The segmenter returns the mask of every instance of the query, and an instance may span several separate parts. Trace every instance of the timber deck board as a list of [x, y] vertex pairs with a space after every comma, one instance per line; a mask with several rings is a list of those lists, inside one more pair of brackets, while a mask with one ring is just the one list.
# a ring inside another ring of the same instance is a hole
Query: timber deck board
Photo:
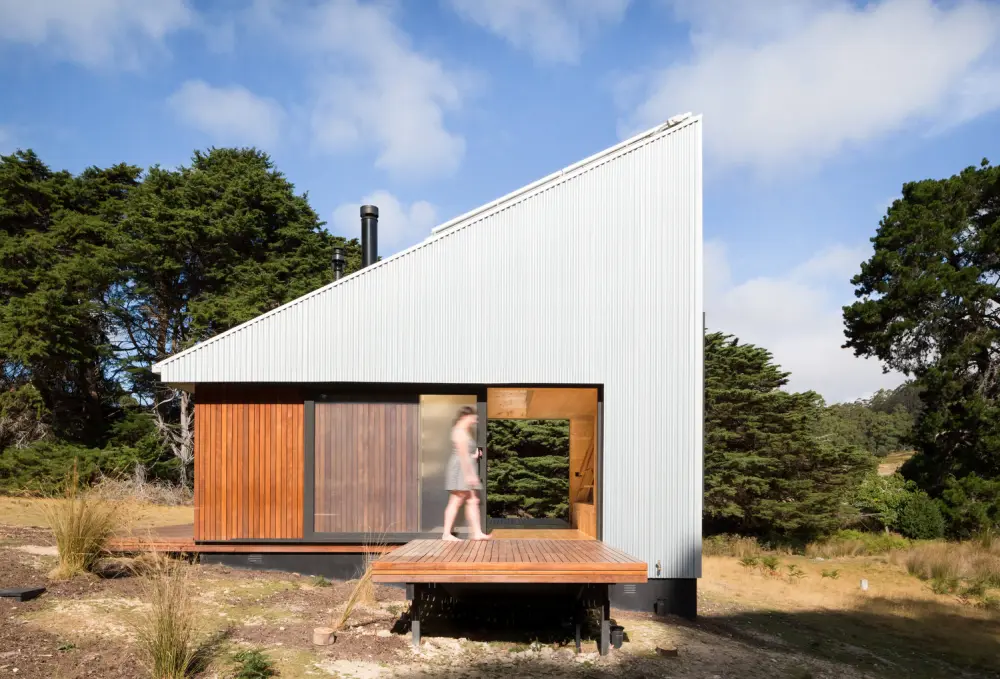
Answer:
[[647, 564], [595, 540], [568, 540], [534, 539], [526, 537], [475, 541], [446, 542], [432, 539], [414, 540], [402, 547], [377, 559], [372, 566], [373, 581], [387, 583], [574, 583], [643, 583], [647, 581]]

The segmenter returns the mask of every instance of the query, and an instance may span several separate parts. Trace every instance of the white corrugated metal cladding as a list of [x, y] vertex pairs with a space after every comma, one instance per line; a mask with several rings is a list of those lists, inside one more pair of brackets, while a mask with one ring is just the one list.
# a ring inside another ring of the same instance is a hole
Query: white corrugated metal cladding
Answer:
[[650, 563], [650, 577], [685, 578], [700, 577], [702, 493], [702, 145], [700, 116], [687, 116], [663, 125], [442, 226], [426, 241], [159, 363], [155, 369], [167, 383], [240, 382], [362, 382], [486, 384], [604, 384], [602, 539]]

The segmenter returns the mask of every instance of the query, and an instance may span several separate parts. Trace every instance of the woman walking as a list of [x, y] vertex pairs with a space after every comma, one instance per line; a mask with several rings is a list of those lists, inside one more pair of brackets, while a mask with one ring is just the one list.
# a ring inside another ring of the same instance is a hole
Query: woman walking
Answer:
[[487, 540], [490, 536], [482, 532], [479, 507], [480, 503], [478, 492], [481, 486], [473, 464], [473, 459], [477, 452], [472, 432], [477, 425], [478, 417], [476, 409], [470, 406], [463, 406], [458, 412], [451, 432], [452, 446], [452, 454], [447, 466], [446, 475], [446, 489], [451, 493], [444, 514], [444, 526], [442, 539], [446, 541], [455, 541], [459, 540], [451, 533], [460, 508], [464, 503], [466, 519], [472, 533], [471, 540]]

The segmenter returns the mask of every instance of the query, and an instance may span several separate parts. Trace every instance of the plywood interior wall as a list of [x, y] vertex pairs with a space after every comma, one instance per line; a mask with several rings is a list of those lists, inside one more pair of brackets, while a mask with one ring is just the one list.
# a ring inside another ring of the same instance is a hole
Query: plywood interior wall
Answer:
[[598, 481], [596, 459], [598, 397], [597, 388], [489, 388], [487, 395], [487, 417], [493, 419], [568, 419], [570, 423], [570, 513], [572, 526], [592, 537], [597, 538], [597, 523], [596, 490]]
[[296, 390], [287, 388], [199, 385], [195, 397], [195, 540], [211, 541], [245, 539], [294, 539], [303, 537], [302, 521], [304, 461], [303, 432], [303, 399]]

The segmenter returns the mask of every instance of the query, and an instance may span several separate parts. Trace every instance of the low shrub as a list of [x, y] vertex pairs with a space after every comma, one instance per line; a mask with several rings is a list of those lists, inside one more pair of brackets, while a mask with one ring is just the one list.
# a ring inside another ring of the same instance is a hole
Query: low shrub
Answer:
[[860, 513], [866, 526], [873, 529], [887, 528], [891, 530], [897, 529], [899, 514], [903, 506], [913, 492], [900, 474], [896, 473], [888, 476], [882, 476], [875, 470], [864, 477], [850, 497], [850, 502]]
[[936, 577], [931, 580], [931, 590], [937, 594], [951, 594], [957, 592], [959, 585], [959, 579], [956, 577]]
[[937, 504], [921, 491], [910, 495], [900, 509], [898, 520], [898, 527], [901, 533], [908, 538], [926, 540], [937, 539], [943, 536], [945, 532], [945, 521]]
[[822, 578], [838, 579], [840, 573], [839, 569], [831, 569], [829, 570], [823, 570], [821, 574]]
[[789, 583], [794, 583], [808, 576], [806, 574], [801, 568], [794, 564], [790, 564], [786, 566]]
[[[146, 465], [145, 452], [139, 448], [111, 445], [104, 448], [91, 448], [57, 440], [41, 440], [20, 448], [13, 447], [0, 451], [0, 493], [51, 496], [60, 494], [63, 489], [63, 481], [75, 466], [81, 485], [89, 487], [101, 480], [109, 477], [116, 479], [131, 473], [137, 465]], [[170, 474], [172, 464], [156, 462], [152, 465], [158, 476]]]
[[279, 675], [271, 660], [261, 649], [250, 649], [234, 653], [233, 658], [236, 665], [234, 679], [266, 679]]
[[761, 558], [760, 565], [762, 573], [769, 575], [776, 575], [780, 566], [780, 561], [777, 557], [768, 555]]
[[805, 554], [813, 558], [820, 557], [825, 558], [848, 557], [866, 555], [877, 555], [908, 548], [910, 544], [909, 540], [897, 534], [883, 532], [873, 533], [854, 530], [842, 530], [827, 538], [820, 541], [808, 544], [805, 549]]
[[1000, 597], [989, 595], [984, 595], [977, 603], [978, 606], [992, 612], [1000, 611]]
[[79, 476], [74, 466], [64, 482], [63, 497], [45, 508], [46, 517], [55, 539], [58, 552], [58, 566], [50, 576], [59, 579], [66, 579], [82, 573], [92, 571], [99, 558], [104, 555], [107, 542], [122, 524], [121, 510], [118, 504], [97, 498], [91, 491], [81, 490]]

